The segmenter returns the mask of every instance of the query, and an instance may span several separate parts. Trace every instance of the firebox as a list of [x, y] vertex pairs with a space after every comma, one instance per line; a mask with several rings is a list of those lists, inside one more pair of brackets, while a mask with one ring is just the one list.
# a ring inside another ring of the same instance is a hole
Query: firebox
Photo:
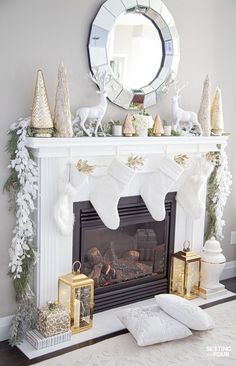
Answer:
[[140, 301], [152, 297], [157, 294], [168, 292], [168, 284], [170, 264], [170, 255], [173, 251], [174, 247], [175, 220], [176, 210], [176, 193], [172, 192], [167, 194], [165, 201], [166, 216], [164, 221], [157, 222], [152, 218], [141, 196], [125, 197], [120, 199], [118, 207], [120, 219], [120, 227], [116, 230], [110, 230], [103, 223], [89, 201], [78, 202], [74, 203], [74, 211], [75, 219], [73, 239], [73, 261], [80, 260], [82, 265], [82, 272], [94, 279], [95, 287], [95, 313], [130, 303]]

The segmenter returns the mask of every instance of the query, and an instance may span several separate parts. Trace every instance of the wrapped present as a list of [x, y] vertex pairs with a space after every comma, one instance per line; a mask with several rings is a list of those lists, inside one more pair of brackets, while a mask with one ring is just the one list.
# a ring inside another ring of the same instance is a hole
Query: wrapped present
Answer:
[[35, 329], [27, 331], [26, 335], [26, 339], [32, 346], [38, 350], [58, 344], [63, 342], [70, 341], [72, 333], [73, 332], [69, 331], [52, 336], [48, 337], [45, 337]]
[[58, 334], [66, 332], [70, 329], [70, 315], [69, 311], [59, 304], [53, 303], [39, 309], [38, 308], [37, 315], [36, 329], [45, 337], [49, 337]]

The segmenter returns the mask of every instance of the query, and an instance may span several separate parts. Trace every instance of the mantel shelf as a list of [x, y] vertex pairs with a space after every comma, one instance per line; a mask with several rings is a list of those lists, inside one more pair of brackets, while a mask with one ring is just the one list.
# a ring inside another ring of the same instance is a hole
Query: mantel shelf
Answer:
[[27, 147], [32, 148], [36, 157], [59, 157], [71, 155], [71, 156], [75, 156], [79, 154], [85, 156], [94, 156], [112, 155], [134, 153], [152, 154], [157, 153], [166, 153], [187, 152], [191, 153], [213, 151], [217, 150], [217, 145], [227, 145], [228, 136], [193, 137], [185, 136], [176, 137], [176, 136], [169, 137], [133, 137], [129, 138], [125, 137], [91, 137], [69, 138], [27, 138]]

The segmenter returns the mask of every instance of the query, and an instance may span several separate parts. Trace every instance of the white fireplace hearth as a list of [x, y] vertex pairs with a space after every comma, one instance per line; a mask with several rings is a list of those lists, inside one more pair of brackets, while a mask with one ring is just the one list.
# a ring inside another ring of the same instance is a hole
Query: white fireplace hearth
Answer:
[[[161, 158], [166, 154], [171, 157], [180, 154], [189, 154], [190, 157], [199, 154], [217, 150], [217, 145], [227, 145], [227, 136], [219, 137], [176, 137], [148, 138], [135, 137], [131, 138], [122, 137], [90, 138], [41, 138], [28, 138], [27, 146], [31, 148], [37, 162], [39, 170], [39, 187], [36, 216], [35, 220], [37, 229], [36, 242], [39, 258], [34, 277], [35, 290], [38, 306], [43, 306], [46, 302], [57, 299], [58, 283], [58, 277], [71, 271], [73, 242], [72, 233], [69, 237], [61, 235], [54, 220], [54, 207], [59, 194], [59, 183], [61, 179], [69, 179], [68, 163], [71, 161], [75, 162], [80, 159], [87, 160], [89, 164], [97, 166], [93, 176], [103, 175], [114, 156], [125, 162], [130, 154], [141, 155], [145, 158], [145, 165], [136, 175], [132, 182], [127, 188], [123, 195], [125, 197], [139, 195], [140, 186], [144, 178], [148, 174], [156, 169]], [[203, 245], [205, 214], [199, 220], [193, 220], [185, 214], [181, 206], [177, 204], [174, 247], [176, 251], [180, 250], [185, 240], [190, 240], [193, 251], [200, 252]], [[81, 188], [73, 201], [77, 202], [89, 200], [89, 190], [92, 190], [96, 180], [91, 177], [89, 187]], [[177, 192], [182, 179], [172, 190]], [[202, 194], [206, 196], [206, 190]]]

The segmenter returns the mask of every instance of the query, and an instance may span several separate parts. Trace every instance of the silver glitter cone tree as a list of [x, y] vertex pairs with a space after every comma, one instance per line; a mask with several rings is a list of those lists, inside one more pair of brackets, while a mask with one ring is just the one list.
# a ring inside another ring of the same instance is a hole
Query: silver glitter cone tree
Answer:
[[68, 85], [67, 72], [65, 66], [61, 62], [58, 69], [58, 82], [57, 86], [55, 106], [54, 117], [54, 123], [56, 131], [56, 137], [73, 137], [73, 132], [71, 118], [70, 104], [69, 91]]
[[204, 84], [203, 89], [201, 102], [198, 114], [198, 120], [202, 128], [203, 134], [203, 136], [210, 136], [211, 134], [211, 111], [210, 92], [210, 80], [208, 76], [207, 74]]

